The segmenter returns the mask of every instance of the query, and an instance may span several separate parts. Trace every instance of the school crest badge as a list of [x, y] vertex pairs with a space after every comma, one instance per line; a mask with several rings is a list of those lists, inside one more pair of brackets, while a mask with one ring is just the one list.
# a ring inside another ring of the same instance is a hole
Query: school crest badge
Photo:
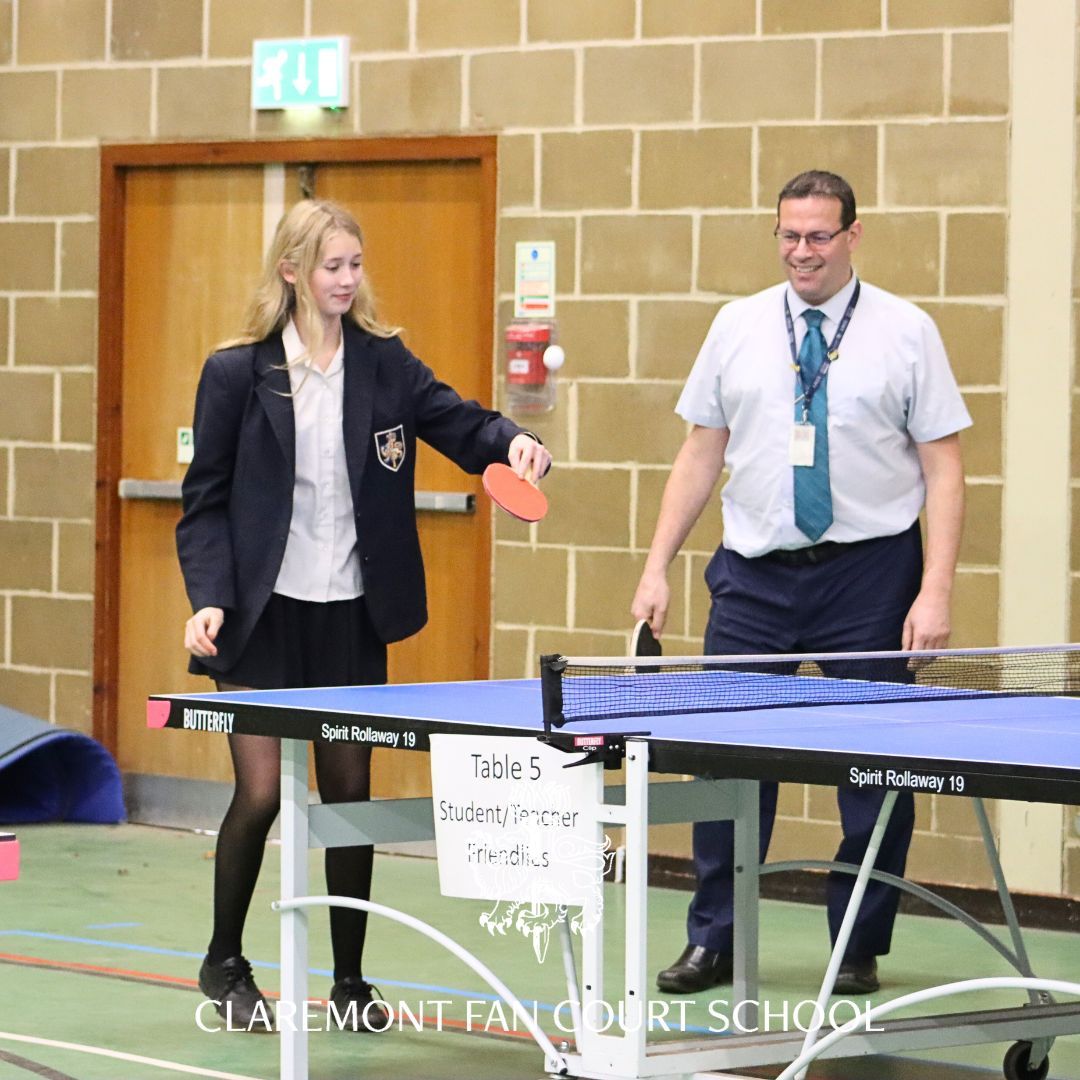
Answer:
[[402, 424], [395, 427], [378, 432], [374, 435], [379, 461], [383, 466], [393, 472], [398, 472], [405, 459], [406, 449]]

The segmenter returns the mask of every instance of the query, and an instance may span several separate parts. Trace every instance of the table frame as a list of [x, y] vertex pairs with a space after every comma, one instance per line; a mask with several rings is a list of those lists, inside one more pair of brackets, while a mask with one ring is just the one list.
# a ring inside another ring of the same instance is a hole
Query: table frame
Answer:
[[[649, 783], [649, 740], [626, 739], [626, 786], [604, 786], [602, 764], [583, 765], [594, 772], [596, 799], [591, 809], [598, 841], [607, 825], [625, 827], [626, 914], [624, 932], [624, 983], [620, 1000], [628, 1018], [644, 1006], [652, 980], [646, 956], [648, 917], [648, 825], [701, 820], [733, 820], [735, 836], [735, 914], [733, 1001], [758, 1000], [758, 781], [742, 779]], [[281, 741], [282, 798], [281, 829], [281, 1000], [296, 1011], [307, 998], [308, 923], [305, 909], [287, 905], [308, 892], [307, 858], [308, 848], [430, 839], [434, 834], [431, 799], [409, 799], [323, 806], [308, 804], [308, 741], [283, 737]], [[717, 1079], [730, 1076], [725, 1070], [789, 1062], [798, 1057], [806, 1041], [800, 1031], [749, 1034], [648, 1043], [644, 1023], [618, 1036], [580, 1029], [573, 1050], [545, 1057], [545, 1070], [552, 1075], [568, 1075], [596, 1080], [640, 1080], [653, 1077]], [[1057, 1036], [1080, 1032], [1080, 1004], [1055, 1004], [1037, 999], [1024, 1007], [949, 1014], [884, 1023], [880, 1032], [855, 1033], [827, 1050], [824, 1057], [841, 1057], [1010, 1040], [1032, 1040], [1034, 1061]], [[581, 1007], [586, 1016], [604, 1000], [603, 949], [605, 922], [602, 912], [585, 910], [581, 968]], [[281, 1080], [309, 1080], [307, 1032], [285, 1025], [281, 1026]], [[983, 833], [1020, 961], [1027, 964], [991, 837]], [[820, 995], [827, 1000], [843, 942], [839, 942]], [[868, 879], [876, 852], [871, 850], [859, 872]], [[749, 1025], [752, 1010], [742, 1013]]]

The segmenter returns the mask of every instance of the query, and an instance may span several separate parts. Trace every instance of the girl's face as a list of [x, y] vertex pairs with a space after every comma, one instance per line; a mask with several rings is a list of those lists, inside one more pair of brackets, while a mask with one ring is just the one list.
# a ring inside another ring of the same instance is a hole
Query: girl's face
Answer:
[[338, 320], [350, 309], [363, 276], [361, 245], [355, 237], [348, 233], [339, 231], [330, 234], [324, 242], [319, 259], [309, 279], [309, 286], [317, 308], [327, 323]]

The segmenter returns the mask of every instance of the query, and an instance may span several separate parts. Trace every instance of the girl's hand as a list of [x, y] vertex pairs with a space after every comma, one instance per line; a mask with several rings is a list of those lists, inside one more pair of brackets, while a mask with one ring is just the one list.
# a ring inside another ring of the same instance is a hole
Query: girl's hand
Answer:
[[518, 476], [536, 483], [547, 473], [553, 461], [550, 452], [530, 435], [521, 433], [512, 440], [508, 453], [508, 462]]
[[214, 642], [224, 621], [224, 610], [217, 607], [205, 607], [194, 613], [185, 623], [184, 646], [193, 655], [199, 657], [210, 657], [218, 655]]

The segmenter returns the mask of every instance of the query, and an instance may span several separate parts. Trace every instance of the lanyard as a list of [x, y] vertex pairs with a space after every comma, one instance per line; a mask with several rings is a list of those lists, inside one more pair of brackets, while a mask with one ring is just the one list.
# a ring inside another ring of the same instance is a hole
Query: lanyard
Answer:
[[804, 423], [808, 416], [814, 395], [824, 380], [831, 364], [838, 358], [839, 346], [847, 329], [858, 301], [862, 284], [857, 280], [851, 298], [839, 323], [832, 342], [827, 349], [826, 356], [810, 385], [807, 386], [803, 371], [799, 364], [794, 325], [785, 290], [784, 299], [784, 310], [786, 325], [793, 365], [803, 390], [803, 413]]

